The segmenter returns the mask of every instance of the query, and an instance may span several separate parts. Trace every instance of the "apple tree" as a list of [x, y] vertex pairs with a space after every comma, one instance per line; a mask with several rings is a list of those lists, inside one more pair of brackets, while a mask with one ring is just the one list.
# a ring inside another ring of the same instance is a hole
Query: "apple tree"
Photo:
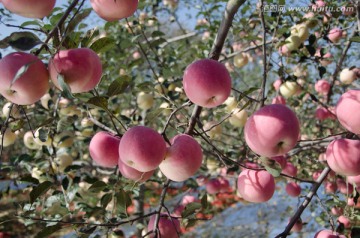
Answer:
[[81, 237], [176, 237], [185, 236], [235, 204], [266, 203], [281, 189], [291, 199], [299, 199], [299, 206], [287, 209], [288, 224], [275, 237], [286, 237], [306, 229], [307, 225], [301, 218], [306, 209], [317, 210], [315, 237], [359, 237], [358, 184], [360, 180], [360, 69], [359, 60], [360, 2], [356, 0], [347, 1], [323, 0], [301, 2], [262, 0], [195, 1], [181, 0], [80, 0], [58, 1], [1, 0], [1, 16], [0, 103], [2, 108], [0, 123], [1, 235], [5, 237], [44, 237], [70, 234]]

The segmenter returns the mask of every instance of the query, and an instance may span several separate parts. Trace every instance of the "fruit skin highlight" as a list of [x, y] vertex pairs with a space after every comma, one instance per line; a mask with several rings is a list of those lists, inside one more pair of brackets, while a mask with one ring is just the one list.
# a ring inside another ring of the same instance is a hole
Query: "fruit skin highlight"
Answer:
[[265, 157], [272, 157], [286, 154], [288, 152], [296, 145], [298, 137], [299, 137], [300, 129], [299, 121], [294, 112], [286, 106], [281, 104], [272, 104], [263, 107], [250, 116], [245, 125], [244, 134], [247, 145], [256, 153]]
[[221, 105], [229, 96], [231, 92], [231, 78], [228, 71], [225, 66], [217, 61], [209, 59], [202, 59], [194, 62], [187, 66], [183, 78], [183, 85], [186, 96], [194, 103], [200, 106], [207, 108], [212, 108]]
[[160, 134], [156, 131], [151, 128], [143, 126], [136, 126], [129, 129], [123, 136], [120, 143], [119, 148], [119, 152], [120, 158], [126, 165], [131, 167], [141, 172], [148, 172], [156, 169], [166, 156], [166, 144], [164, 140]]
[[238, 191], [242, 198], [243, 198], [247, 201], [255, 203], [260, 203], [265, 202], [271, 199], [274, 193], [275, 189], [275, 182], [274, 178], [271, 174], [264, 170], [256, 170], [258, 171], [246, 169], [239, 174], [238, 179]]
[[[0, 60], [0, 94], [8, 100], [19, 105], [29, 105], [38, 101], [49, 89], [49, 75], [45, 65], [39, 58], [34, 55], [22, 52], [16, 52], [7, 55]], [[12, 84], [15, 77], [19, 71], [25, 69], [27, 66], [27, 70]]]
[[31, 18], [42, 18], [49, 15], [52, 11], [55, 5], [56, 0], [0, 0], [0, 3], [2, 3], [6, 9], [7, 9], [13, 13], [24, 17]]

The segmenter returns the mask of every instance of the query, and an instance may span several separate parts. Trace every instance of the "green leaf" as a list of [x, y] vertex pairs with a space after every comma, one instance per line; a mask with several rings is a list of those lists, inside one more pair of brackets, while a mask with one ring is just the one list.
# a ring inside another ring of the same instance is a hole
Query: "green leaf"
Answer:
[[73, 32], [78, 24], [82, 22], [83, 20], [89, 16], [92, 11], [92, 9], [85, 9], [74, 17], [70, 22], [67, 27], [67, 32]]
[[108, 99], [106, 97], [96, 96], [91, 98], [86, 102], [93, 105], [94, 105], [103, 109], [106, 110], [108, 109]]
[[182, 215], [182, 218], [185, 218], [189, 216], [194, 214], [196, 210], [200, 209], [202, 208], [202, 204], [198, 203], [190, 203], [188, 204], [187, 204], [181, 215]]
[[33, 178], [33, 177], [29, 175], [30, 176], [27, 176], [20, 178], [20, 181], [23, 182], [27, 182], [35, 184], [39, 184], [39, 180], [35, 178]]
[[46, 142], [48, 139], [48, 131], [42, 128], [41, 127], [38, 131], [38, 137], [41, 142]]
[[207, 209], [208, 205], [207, 194], [206, 193], [202, 196], [201, 200], [201, 204], [203, 209]]
[[97, 53], [102, 53], [107, 51], [115, 46], [116, 41], [114, 39], [107, 37], [103, 37], [96, 40], [96, 41], [91, 44], [90, 49], [91, 49]]
[[159, 118], [159, 117], [166, 108], [158, 108], [153, 110], [152, 110], [147, 113], [146, 118], [149, 122], [152, 122]]
[[40, 232], [34, 237], [36, 238], [44, 238], [48, 237], [55, 232], [63, 228], [62, 227], [60, 224], [57, 224], [53, 226], [48, 226], [44, 228], [42, 228]]
[[356, 42], [360, 43], [360, 36], [356, 36], [351, 38], [350, 39], [351, 42]]
[[112, 96], [118, 95], [124, 92], [129, 85], [130, 85], [131, 81], [131, 77], [130, 77], [126, 75], [122, 76], [113, 81], [108, 88], [107, 92], [107, 96], [111, 97]]
[[74, 98], [74, 97], [71, 92], [71, 90], [67, 83], [66, 84], [65, 79], [63, 75], [59, 74], [58, 75], [57, 77], [58, 83], [62, 91], [62, 93], [65, 98], [69, 98], [70, 99]]
[[130, 196], [125, 191], [121, 189], [120, 191], [115, 194], [117, 206], [120, 212], [123, 213], [127, 214], [127, 207], [129, 207], [132, 203]]
[[8, 44], [9, 45], [16, 50], [25, 51], [30, 50], [37, 45], [43, 42], [33, 33], [31, 32], [15, 32], [10, 35], [10, 36], [5, 38], [3, 41], [6, 41]]
[[326, 72], [326, 68], [321, 66], [322, 67], [318, 67], [320, 78], [323, 78], [323, 76]]
[[265, 166], [265, 168], [271, 175], [275, 177], [279, 177], [281, 172], [279, 170], [272, 168], [268, 166]]
[[32, 191], [30, 193], [30, 203], [34, 203], [36, 199], [47, 192], [53, 185], [53, 183], [49, 181], [46, 181], [40, 184], [36, 187], [34, 187]]
[[91, 185], [89, 189], [90, 192], [97, 193], [104, 190], [107, 186], [107, 184], [105, 182], [101, 181], [97, 181]]
[[112, 194], [110, 193], [105, 194], [103, 197], [102, 195], [101, 202], [101, 206], [105, 209], [109, 203], [110, 203], [112, 199]]

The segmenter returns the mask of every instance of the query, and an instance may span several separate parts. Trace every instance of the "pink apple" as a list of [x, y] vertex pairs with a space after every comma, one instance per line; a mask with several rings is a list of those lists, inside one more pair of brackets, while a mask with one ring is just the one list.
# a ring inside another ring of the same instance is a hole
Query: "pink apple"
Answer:
[[360, 175], [356, 175], [358, 176], [347, 176], [347, 178], [346, 178], [348, 183], [349, 183], [356, 186], [357, 187], [359, 187], [360, 185]]
[[196, 197], [192, 195], [186, 195], [182, 198], [181, 203], [181, 205], [185, 206], [190, 203], [199, 202], [201, 201]]
[[138, 5], [138, 0], [115, 0], [117, 1], [111, 0], [112, 1], [104, 0], [90, 0], [91, 5], [94, 11], [102, 18], [107, 21], [114, 21], [118, 20], [132, 16], [137, 9]]
[[325, 193], [330, 194], [332, 194], [336, 192], [337, 190], [337, 184], [333, 182], [326, 181], [324, 184], [325, 189]]
[[291, 162], [287, 162], [285, 167], [282, 171], [283, 174], [294, 177], [297, 175], [297, 169]]
[[170, 140], [171, 146], [167, 148], [166, 156], [159, 166], [162, 173], [168, 178], [174, 181], [180, 182], [186, 180], [195, 174], [201, 166], [203, 156], [201, 147], [197, 141], [192, 137], [185, 134], [177, 135]]
[[322, 172], [320, 169], [319, 171], [315, 171], [312, 175], [313, 180], [316, 181], [320, 176]]
[[339, 75], [339, 79], [341, 83], [348, 85], [352, 84], [356, 79], [357, 77], [357, 69], [344, 68], [340, 73]]
[[121, 140], [119, 147], [119, 152], [120, 158], [122, 162], [131, 167], [141, 172], [148, 172], [156, 169], [165, 157], [166, 153], [166, 144], [164, 140], [160, 134], [154, 130], [148, 127], [142, 126], [135, 126], [126, 131]]
[[273, 86], [276, 92], [277, 91], [279, 90], [282, 83], [282, 82], [281, 78], [278, 78], [278, 79], [274, 81]]
[[340, 139], [336, 139], [331, 142], [328, 146], [326, 152], [326, 156], [327, 162], [330, 168], [337, 173], [341, 175], [348, 176], [353, 176], [360, 175], [360, 140]]
[[271, 174], [264, 170], [259, 170], [255, 171], [255, 170], [244, 169], [238, 176], [238, 185], [237, 183], [238, 192], [242, 198], [243, 198], [247, 201], [255, 203], [260, 203], [265, 202], [271, 199], [274, 193], [275, 189], [275, 182], [274, 178]]
[[146, 181], [153, 175], [154, 171], [154, 170], [147, 172], [141, 172], [129, 166], [122, 162], [122, 161], [119, 157], [118, 162], [118, 166], [119, 170], [123, 177], [127, 178], [136, 182], [144, 182]]
[[279, 104], [286, 105], [286, 101], [285, 98], [279, 95], [277, 96], [274, 98], [273, 97], [272, 104]]
[[298, 197], [301, 193], [301, 189], [300, 185], [294, 182], [291, 182], [287, 183], [287, 184], [285, 188], [286, 192], [289, 196], [295, 197]]
[[31, 18], [42, 18], [49, 15], [52, 11], [54, 7], [56, 0], [5, 0], [1, 0], [0, 3], [2, 3], [6, 9], [7, 9], [13, 13], [24, 17]]
[[341, 207], [335, 207], [331, 208], [331, 213], [336, 216], [342, 215], [344, 211], [345, 210]]
[[254, 113], [247, 121], [244, 132], [246, 143], [254, 152], [262, 156], [271, 157], [285, 154], [291, 150], [296, 145], [300, 130], [299, 121], [294, 112], [284, 105], [278, 104], [271, 104], [263, 107]]
[[302, 218], [298, 219], [294, 225], [291, 230], [293, 232], [300, 232], [302, 230], [303, 226], [303, 224], [301, 219]]
[[212, 108], [217, 106], [221, 104], [229, 97], [231, 90], [231, 78], [225, 66], [217, 61], [209, 59], [202, 59], [194, 62], [187, 66], [183, 78], [183, 85], [186, 96], [194, 103], [200, 106], [208, 108]]
[[351, 222], [349, 218], [343, 215], [341, 215], [340, 217], [339, 215], [337, 222], [338, 220], [338, 222], [343, 224], [345, 228], [350, 228], [351, 226]]
[[[27, 105], [32, 104], [39, 100], [42, 96], [46, 94], [49, 88], [49, 75], [45, 65], [39, 58], [31, 54], [19, 52], [9, 54], [0, 60], [0, 94], [8, 100], [16, 104], [23, 105]], [[25, 69], [27, 70], [12, 84], [15, 76]]]
[[[181, 230], [180, 229], [180, 221], [177, 219], [170, 217], [165, 213], [161, 213], [158, 225], [159, 233], [156, 237], [167, 238], [176, 238], [180, 237], [179, 234]], [[148, 231], [154, 231], [154, 226], [156, 217], [156, 213], [150, 217], [150, 219], [148, 225]], [[155, 237], [155, 233], [151, 233], [150, 237]]]
[[323, 79], [318, 81], [315, 84], [315, 91], [322, 95], [327, 95], [330, 89], [330, 83], [327, 81]]
[[61, 89], [58, 79], [59, 75], [64, 76], [64, 79], [70, 88], [72, 93], [78, 93], [87, 92], [95, 88], [95, 87], [100, 81], [102, 74], [102, 65], [99, 56], [95, 52], [90, 49], [86, 48], [78, 48], [80, 49], [61, 50], [50, 60], [49, 65], [49, 70], [51, 78], [54, 84], [57, 88]]
[[333, 55], [329, 52], [327, 53], [325, 53], [322, 58], [321, 60], [320, 58], [320, 64], [325, 67], [326, 66], [327, 66], [332, 63], [333, 59]]
[[330, 30], [327, 36], [330, 41], [334, 43], [340, 42], [339, 41], [342, 37], [343, 33], [342, 29], [338, 28], [334, 28]]
[[336, 232], [335, 232], [331, 230], [320, 230], [322, 231], [318, 231], [315, 235], [314, 238], [347, 238], [343, 235], [341, 235]]
[[101, 131], [95, 134], [92, 138], [89, 145], [89, 152], [91, 157], [95, 162], [101, 166], [108, 167], [115, 167], [118, 163], [119, 153], [118, 148], [121, 140], [120, 137], [118, 137], [114, 135], [107, 132]]
[[282, 156], [277, 156], [269, 158], [272, 160], [275, 160], [280, 166], [282, 170], [286, 167], [287, 163], [287, 161], [286, 157], [281, 155]]
[[360, 90], [348, 90], [347, 92], [342, 95], [337, 103], [335, 110], [337, 118], [343, 127], [344, 127], [348, 130], [356, 134], [360, 134]]
[[345, 194], [345, 195], [348, 194], [352, 194], [353, 192], [353, 185], [345, 182], [345, 180], [341, 178], [337, 178], [336, 181], [337, 187], [340, 193]]
[[208, 194], [215, 194], [219, 192], [220, 192], [221, 189], [221, 185], [220, 181], [216, 178], [212, 178], [214, 179], [211, 179], [207, 182], [205, 186], [206, 186], [206, 190]]
[[220, 191], [221, 192], [227, 192], [231, 190], [230, 184], [229, 180], [223, 177], [219, 177], [218, 179], [220, 183], [221, 186]]

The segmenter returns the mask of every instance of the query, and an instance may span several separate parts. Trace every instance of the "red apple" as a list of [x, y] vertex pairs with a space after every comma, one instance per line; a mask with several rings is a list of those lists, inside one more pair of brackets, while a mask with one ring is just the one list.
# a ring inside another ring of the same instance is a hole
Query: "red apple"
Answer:
[[322, 231], [318, 231], [315, 235], [314, 238], [347, 238], [343, 235], [339, 235], [338, 233], [331, 230], [320, 230]]
[[360, 90], [348, 90], [347, 92], [342, 95], [337, 103], [335, 110], [337, 118], [343, 127], [344, 127], [348, 130], [356, 134], [360, 134]]
[[343, 224], [345, 228], [350, 228], [351, 226], [351, 222], [349, 218], [342, 215], [340, 216], [339, 216], [337, 220], [338, 222]]
[[94, 11], [102, 18], [107, 21], [114, 21], [118, 20], [132, 16], [137, 9], [138, 5], [138, 0], [115, 0], [117, 1], [111, 0], [112, 1], [104, 0], [90, 0], [91, 5]]
[[342, 29], [338, 28], [334, 28], [330, 30], [327, 36], [328, 36], [328, 38], [331, 42], [335, 43], [339, 42], [339, 41], [341, 38], [343, 33]]
[[166, 156], [166, 144], [164, 140], [160, 134], [156, 131], [148, 127], [142, 126], [135, 126], [126, 131], [122, 138], [120, 143], [119, 148], [120, 159], [127, 165], [141, 172], [148, 172], [156, 169]]
[[297, 175], [297, 169], [291, 162], [287, 162], [285, 167], [282, 171], [283, 174], [294, 177]]
[[348, 194], [352, 194], [353, 192], [353, 185], [345, 182], [345, 180], [341, 178], [337, 178], [336, 181], [337, 187], [340, 193], [347, 195]]
[[336, 216], [342, 215], [344, 211], [345, 210], [341, 207], [335, 207], [331, 208], [331, 213]]
[[[159, 233], [157, 237], [166, 238], [177, 238], [181, 236], [179, 236], [180, 230], [180, 221], [177, 219], [170, 217], [165, 213], [161, 213], [158, 225]], [[148, 225], [148, 231], [153, 231], [156, 217], [156, 213], [150, 217], [150, 219]], [[151, 233], [150, 237], [155, 237], [155, 233]]]
[[298, 197], [301, 193], [301, 189], [300, 185], [294, 182], [291, 182], [287, 183], [287, 184], [285, 189], [287, 194], [293, 197]]
[[6, 9], [7, 9], [13, 13], [24, 17], [31, 18], [42, 18], [49, 15], [52, 11], [55, 5], [56, 0], [5, 0], [1, 0], [0, 3], [2, 3]]
[[194, 62], [187, 66], [183, 78], [183, 85], [185, 93], [190, 100], [194, 103], [200, 106], [208, 108], [212, 108], [217, 106], [221, 104], [229, 97], [231, 90], [231, 79], [229, 73], [224, 65], [215, 60], [207, 59], [202, 59]]
[[147, 172], [141, 172], [129, 166], [122, 162], [122, 161], [119, 157], [118, 162], [118, 166], [119, 170], [123, 177], [130, 179], [136, 182], [144, 182], [146, 181], [153, 175], [154, 171], [154, 170]]
[[108, 167], [115, 167], [118, 163], [119, 156], [119, 152], [118, 150], [121, 139], [118, 137], [107, 132], [101, 131], [102, 132], [97, 132], [92, 138], [89, 145], [89, 150], [91, 158], [98, 164], [101, 166]]
[[348, 176], [353, 176], [360, 175], [360, 165], [359, 167], [360, 159], [360, 140], [340, 139], [336, 139], [331, 142], [328, 146], [326, 152], [326, 156], [327, 162], [330, 168], [337, 173], [341, 175]]
[[102, 74], [102, 65], [99, 56], [95, 52], [90, 49], [86, 48], [78, 48], [80, 49], [60, 50], [49, 62], [49, 70], [51, 78], [54, 84], [57, 88], [61, 89], [58, 79], [59, 75], [64, 76], [64, 80], [70, 88], [72, 93], [78, 93], [87, 92], [95, 88], [95, 87], [100, 81]]
[[302, 230], [303, 224], [301, 219], [302, 218], [298, 219], [294, 225], [291, 230], [293, 232], [300, 232]]
[[215, 194], [219, 192], [220, 192], [221, 189], [221, 185], [220, 181], [216, 178], [212, 178], [214, 179], [211, 179], [207, 182], [205, 186], [206, 186], [206, 190], [208, 194]]
[[282, 170], [286, 167], [287, 163], [287, 161], [286, 157], [281, 155], [282, 156], [277, 156], [269, 158], [272, 160], [275, 160], [280, 166]]
[[337, 184], [333, 182], [326, 181], [324, 184], [325, 188], [325, 193], [330, 194], [332, 194], [336, 192], [337, 188]]
[[322, 95], [327, 95], [330, 89], [330, 83], [327, 81], [323, 79], [318, 81], [315, 84], [315, 91]]
[[174, 181], [180, 182], [186, 180], [195, 174], [201, 166], [203, 156], [201, 147], [197, 141], [192, 137], [185, 134], [177, 135], [170, 140], [171, 146], [167, 148], [166, 156], [159, 166], [162, 173], [168, 178]]
[[243, 198], [247, 201], [257, 203], [265, 202], [271, 199], [274, 193], [275, 189], [275, 182], [274, 178], [271, 174], [264, 170], [256, 170], [258, 171], [246, 169], [239, 174], [238, 179], [238, 185], [237, 183], [238, 192], [242, 198]]
[[356, 175], [358, 176], [347, 176], [347, 182], [356, 186], [357, 187], [359, 187], [360, 185], [360, 175]]
[[[49, 88], [49, 75], [45, 65], [39, 58], [31, 54], [19, 52], [9, 54], [0, 60], [0, 94], [8, 100], [16, 104], [23, 105], [27, 105], [32, 104], [39, 100], [44, 95], [45, 95]], [[23, 74], [13, 82], [15, 76], [20, 74], [21, 73]]]
[[271, 157], [285, 154], [291, 150], [296, 145], [300, 130], [299, 121], [294, 112], [287, 107], [281, 104], [271, 104], [263, 107], [254, 113], [247, 121], [244, 132], [246, 143], [254, 152], [262, 156]]
[[336, 118], [330, 111], [323, 107], [318, 107], [315, 112], [315, 117], [320, 120], [323, 121], [321, 120], [332, 119], [336, 119]]

